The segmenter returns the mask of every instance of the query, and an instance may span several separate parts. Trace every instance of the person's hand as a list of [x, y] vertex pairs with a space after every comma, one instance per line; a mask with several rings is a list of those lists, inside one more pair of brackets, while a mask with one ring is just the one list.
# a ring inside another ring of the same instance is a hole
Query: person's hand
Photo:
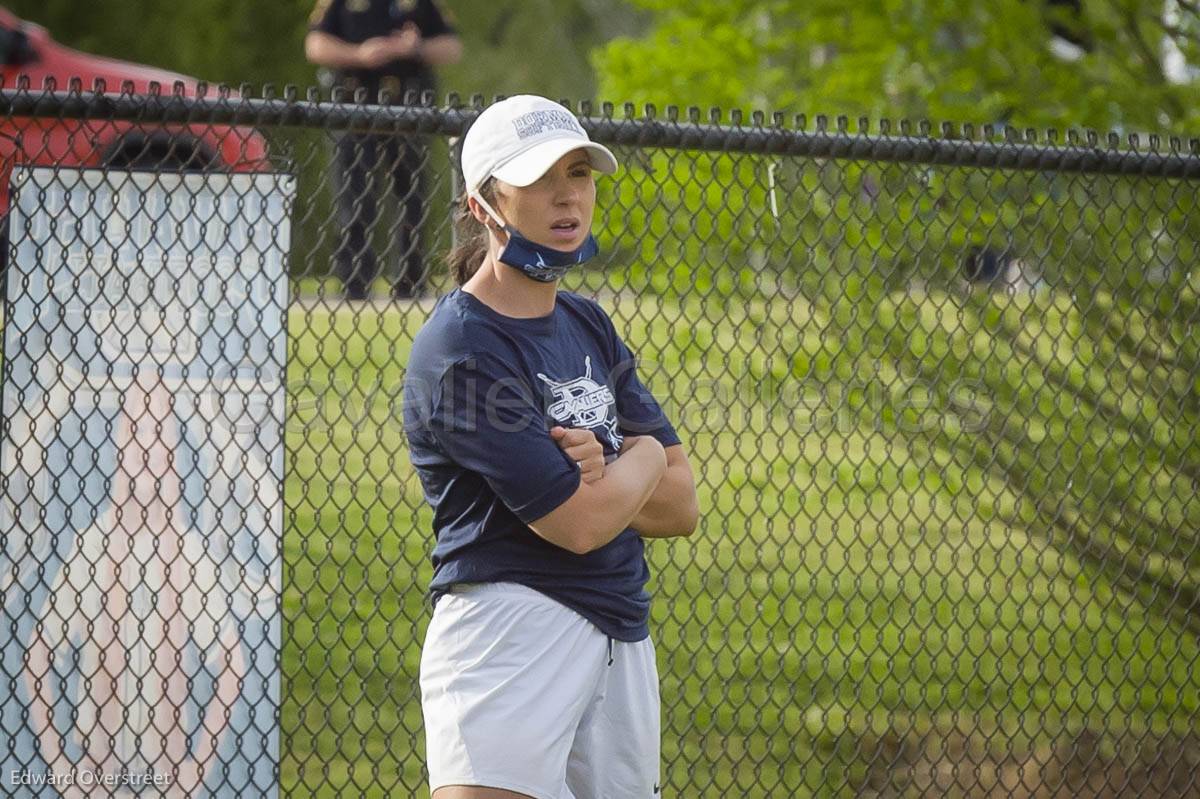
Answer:
[[414, 23], [408, 22], [398, 31], [393, 31], [387, 38], [391, 41], [393, 57], [399, 59], [413, 58], [417, 56], [420, 48], [422, 38], [418, 28]]
[[576, 464], [580, 469], [583, 482], [591, 483], [603, 478], [605, 464], [603, 447], [589, 428], [565, 428], [561, 426], [556, 426], [550, 429], [550, 436]]
[[366, 40], [359, 45], [357, 53], [361, 66], [368, 69], [377, 69], [396, 59], [394, 43], [391, 36], [378, 36]]

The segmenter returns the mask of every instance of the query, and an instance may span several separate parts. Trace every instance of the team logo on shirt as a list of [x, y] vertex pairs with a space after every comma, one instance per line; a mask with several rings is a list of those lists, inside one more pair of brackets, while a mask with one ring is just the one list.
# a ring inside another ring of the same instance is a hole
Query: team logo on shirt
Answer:
[[556, 381], [539, 372], [537, 376], [548, 385], [557, 400], [548, 407], [548, 412], [556, 421], [565, 426], [580, 428], [602, 427], [607, 431], [609, 439], [614, 449], [620, 450], [624, 437], [618, 432], [614, 396], [607, 386], [596, 383], [592, 378], [592, 368], [589, 356], [585, 356], [585, 375], [563, 382]]

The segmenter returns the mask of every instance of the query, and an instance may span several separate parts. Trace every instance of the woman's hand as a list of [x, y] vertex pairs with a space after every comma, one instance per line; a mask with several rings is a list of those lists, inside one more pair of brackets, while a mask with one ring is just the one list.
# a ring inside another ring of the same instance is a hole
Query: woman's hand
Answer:
[[605, 464], [603, 447], [589, 428], [565, 428], [561, 426], [556, 426], [550, 429], [550, 436], [576, 464], [580, 468], [582, 480], [587, 483], [598, 481], [603, 477]]

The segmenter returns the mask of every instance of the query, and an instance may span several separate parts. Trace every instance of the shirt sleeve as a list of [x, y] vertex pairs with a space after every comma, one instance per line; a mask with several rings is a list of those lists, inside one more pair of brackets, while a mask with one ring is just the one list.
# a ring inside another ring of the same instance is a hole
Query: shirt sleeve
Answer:
[[438, 383], [431, 415], [432, 434], [445, 454], [462, 468], [479, 474], [503, 503], [524, 523], [528, 524], [557, 508], [576, 492], [582, 479], [578, 468], [550, 436], [546, 416], [535, 393], [524, 380], [498, 358], [486, 355], [476, 355], [456, 362], [446, 369]]
[[309, 19], [308, 31], [318, 31], [339, 37], [343, 35], [339, 24], [340, 14], [340, 8], [343, 0], [317, 0]]
[[612, 339], [611, 344], [615, 359], [609, 373], [617, 409], [618, 424], [623, 435], [651, 435], [665, 447], [681, 443], [679, 436], [658, 402], [639, 377], [637, 358], [617, 334], [611, 322], [605, 313], [606, 326]]
[[435, 0], [421, 0], [417, 9], [417, 25], [424, 39], [442, 35], [453, 35], [457, 33], [453, 23], [453, 15], [447, 10], [441, 9]]

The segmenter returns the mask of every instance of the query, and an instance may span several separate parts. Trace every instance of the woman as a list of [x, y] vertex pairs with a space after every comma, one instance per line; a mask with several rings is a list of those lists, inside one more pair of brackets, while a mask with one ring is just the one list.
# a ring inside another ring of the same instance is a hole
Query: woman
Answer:
[[633, 357], [598, 304], [557, 287], [559, 277], [598, 252], [590, 230], [595, 199], [593, 169], [612, 175], [618, 166], [609, 150], [591, 141], [568, 109], [538, 96], [517, 96], [491, 106], [478, 117], [463, 141], [462, 162], [466, 188], [460, 218], [475, 230], [450, 258], [459, 288], [440, 299], [414, 343], [406, 375], [404, 412], [411, 457], [434, 513], [433, 615], [423, 647], [420, 678], [432, 799], [652, 797], [659, 793], [659, 700], [654, 651], [648, 632], [649, 600], [643, 538], [689, 535], [699, 519], [693, 474], [675, 431], [635, 373]]

